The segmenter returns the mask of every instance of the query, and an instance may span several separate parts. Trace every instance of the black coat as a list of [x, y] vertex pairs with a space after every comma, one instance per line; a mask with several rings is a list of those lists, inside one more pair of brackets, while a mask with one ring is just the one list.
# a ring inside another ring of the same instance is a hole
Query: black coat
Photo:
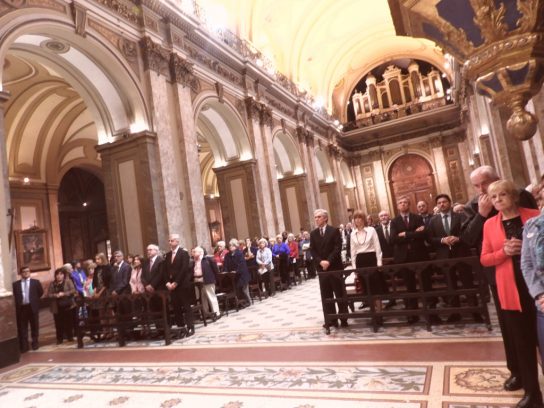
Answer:
[[111, 289], [112, 293], [114, 291], [118, 294], [131, 294], [130, 280], [132, 268], [126, 261], [123, 261], [120, 267], [114, 266], [112, 276]]
[[375, 226], [380, 243], [380, 245], [382, 252], [382, 258], [393, 258], [394, 254], [393, 247], [391, 239], [391, 225], [389, 225], [389, 239], [386, 241], [384, 227], [382, 223], [380, 223]]
[[461, 240], [451, 248], [441, 243], [441, 239], [449, 235], [459, 237], [461, 233], [461, 227], [466, 218], [464, 214], [460, 214], [452, 212], [451, 214], [450, 227], [450, 233], [446, 234], [443, 224], [442, 215], [438, 214], [433, 217], [427, 229], [427, 236], [435, 251], [437, 259], [441, 259], [466, 257], [471, 255], [470, 247], [463, 242]]
[[[424, 226], [422, 217], [416, 214], [409, 213], [409, 224], [407, 228], [401, 214], [391, 220], [391, 239], [394, 245], [394, 259], [395, 263], [402, 263], [422, 261], [428, 260], [429, 256], [427, 247], [425, 245], [426, 231], [416, 231], [420, 226]], [[406, 232], [405, 237], [399, 237], [398, 234], [402, 232]]]
[[157, 255], [157, 256], [150, 271], [150, 259], [146, 259], [143, 264], [142, 267], [141, 279], [144, 286], [150, 285], [156, 290], [165, 289], [164, 277], [162, 273], [162, 267], [161, 265], [164, 260], [161, 256]]
[[246, 261], [243, 253], [240, 249], [236, 249], [234, 252], [230, 251], [226, 255], [224, 259], [224, 263], [223, 268], [225, 272], [229, 272], [236, 271], [236, 281], [237, 287], [242, 287], [248, 284], [250, 280], [250, 276]]
[[[30, 278], [29, 283], [29, 303], [31, 307], [33, 313], [39, 313], [40, 299], [44, 293], [43, 288], [39, 280]], [[13, 291], [15, 302], [16, 310], [18, 313], [23, 304], [22, 280], [18, 280], [12, 284]]]
[[[217, 264], [213, 258], [208, 256], [204, 256], [201, 261], [201, 265], [203, 277], [203, 284], [215, 284], [216, 282], [219, 271]], [[194, 261], [192, 264], [192, 272], [194, 277]]]
[[319, 228], [314, 229], [310, 234], [310, 249], [315, 267], [318, 272], [323, 270], [320, 264], [321, 260], [328, 260], [330, 265], [327, 271], [342, 270], [343, 266], [341, 258], [342, 240], [340, 232], [337, 228], [327, 225], [323, 237], [321, 236]]
[[192, 286], [192, 279], [191, 270], [189, 267], [189, 255], [187, 251], [181, 247], [177, 250], [173, 263], [172, 260], [172, 251], [169, 251], [166, 255], [164, 260], [161, 264], [162, 270], [162, 278], [165, 283], [169, 282], [171, 283], [176, 282], [178, 288], [188, 288]]

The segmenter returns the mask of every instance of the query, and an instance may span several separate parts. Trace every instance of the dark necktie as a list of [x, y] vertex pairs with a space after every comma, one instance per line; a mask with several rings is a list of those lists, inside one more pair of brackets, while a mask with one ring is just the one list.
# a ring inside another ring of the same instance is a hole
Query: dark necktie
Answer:
[[386, 225], [384, 227], [385, 234], [384, 232], [385, 239], [388, 243], [389, 241], [389, 227], [390, 226]]
[[444, 224], [444, 228], [447, 235], [449, 236], [450, 232], [450, 226], [448, 218], [448, 214], [446, 214], [443, 216]]
[[324, 235], [325, 229], [323, 226], [321, 229], [320, 227], [320, 234], [322, 238]]
[[408, 216], [403, 216], [404, 222], [407, 229], [409, 226], [409, 221]]

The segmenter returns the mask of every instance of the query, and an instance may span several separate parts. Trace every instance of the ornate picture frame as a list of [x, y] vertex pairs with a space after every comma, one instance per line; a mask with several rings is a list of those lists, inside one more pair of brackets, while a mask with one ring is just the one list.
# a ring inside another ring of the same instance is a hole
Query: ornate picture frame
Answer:
[[40, 271], [50, 269], [49, 249], [48, 242], [47, 233], [46, 229], [34, 228], [15, 232], [16, 251], [18, 264], [19, 268], [27, 265], [31, 271]]

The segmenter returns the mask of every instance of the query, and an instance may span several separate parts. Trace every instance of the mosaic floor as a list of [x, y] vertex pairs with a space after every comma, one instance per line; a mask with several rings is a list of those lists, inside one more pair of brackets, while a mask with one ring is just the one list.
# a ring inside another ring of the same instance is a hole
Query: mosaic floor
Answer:
[[502, 391], [502, 383], [509, 376], [504, 364], [497, 328], [490, 332], [482, 325], [473, 324], [441, 325], [428, 332], [423, 325], [405, 326], [387, 326], [374, 334], [365, 320], [353, 321], [348, 329], [333, 330], [329, 337], [323, 332], [317, 280], [312, 280], [240, 311], [231, 313], [207, 327], [199, 326], [195, 335], [166, 347], [161, 341], [129, 342], [125, 348], [118, 348], [115, 343], [86, 343], [84, 350], [76, 350], [74, 342], [58, 346], [51, 344], [54, 337], [50, 315], [42, 315], [42, 346], [39, 351], [23, 355], [21, 363], [0, 371], [0, 407], [119, 407], [284, 408], [483, 408], [514, 407], [523, 394]]

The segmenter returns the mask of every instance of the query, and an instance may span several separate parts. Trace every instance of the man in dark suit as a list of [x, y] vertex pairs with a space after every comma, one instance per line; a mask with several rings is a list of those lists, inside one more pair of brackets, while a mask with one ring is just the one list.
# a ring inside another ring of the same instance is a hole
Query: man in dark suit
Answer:
[[43, 289], [40, 281], [30, 278], [30, 269], [27, 267], [22, 267], [20, 270], [21, 279], [13, 283], [13, 292], [15, 301], [16, 313], [16, 317], [18, 330], [20, 349], [23, 354], [29, 350], [28, 335], [28, 326], [30, 323], [32, 343], [31, 345], [33, 350], [37, 350], [39, 346], [38, 340], [39, 336], [39, 301], [43, 294]]
[[159, 247], [154, 244], [149, 244], [146, 249], [147, 254], [147, 258], [142, 267], [141, 280], [147, 292], [153, 292], [157, 290], [165, 289], [165, 284], [162, 273], [161, 266], [163, 259], [159, 254]]
[[428, 210], [428, 205], [426, 201], [422, 200], [417, 203], [416, 207], [419, 215], [422, 217], [423, 221], [425, 227], [428, 227], [432, 217], [432, 213], [431, 215]]
[[194, 295], [191, 272], [189, 265], [189, 253], [180, 246], [180, 238], [179, 234], [171, 234], [169, 238], [170, 251], [166, 254], [165, 259], [162, 264], [163, 276], [166, 288], [170, 293], [171, 298], [174, 311], [174, 317], [177, 326], [182, 329], [180, 336], [190, 336], [194, 334], [194, 329], [193, 316], [191, 308], [191, 301]]
[[113, 268], [112, 287], [112, 295], [131, 294], [131, 288], [129, 283], [131, 274], [132, 268], [124, 259], [124, 255], [122, 251], [118, 250], [114, 252], [114, 257], [115, 263]]
[[393, 247], [391, 239], [391, 233], [390, 216], [387, 211], [381, 211], [378, 216], [380, 221], [375, 227], [380, 242], [380, 246], [382, 251], [382, 258], [393, 258]]
[[[326, 210], [319, 209], [314, 212], [314, 219], [317, 227], [310, 234], [310, 248], [314, 264], [317, 271], [334, 271], [343, 269], [341, 258], [342, 238], [338, 229], [328, 225], [328, 214]], [[336, 276], [319, 276], [319, 280], [322, 299], [336, 297], [337, 299], [342, 297], [344, 281], [342, 277]], [[324, 305], [324, 311], [328, 314], [336, 314], [336, 309], [335, 304], [332, 303]], [[338, 313], [348, 313], [348, 308], [346, 304], [338, 303]], [[338, 326], [337, 320], [329, 320], [323, 326], [328, 329], [331, 326]], [[343, 318], [340, 323], [343, 328], [348, 326], [347, 319]]]
[[[427, 230], [428, 240], [432, 244], [436, 254], [436, 259], [443, 259], [467, 257], [471, 255], [470, 247], [460, 240], [461, 227], [466, 218], [464, 214], [456, 213], [452, 211], [452, 207], [451, 198], [445, 194], [438, 194], [435, 199], [439, 212], [430, 222]], [[474, 288], [474, 280], [471, 268], [466, 264], [460, 263], [452, 267], [448, 272], [455, 287], [459, 280], [463, 289]], [[460, 321], [461, 317], [457, 312], [448, 317], [448, 323]], [[456, 296], [451, 302], [452, 306], [456, 307], [460, 307], [459, 297]], [[476, 298], [473, 296], [467, 300], [472, 305], [476, 305]], [[473, 316], [476, 321], [481, 322], [483, 317], [476, 313]]]
[[[473, 171], [470, 175], [470, 179], [473, 187], [478, 194], [466, 204], [465, 211], [468, 217], [467, 221], [463, 224], [460, 239], [468, 245], [477, 249], [477, 255], [481, 254], [483, 235], [483, 227], [486, 220], [496, 215], [497, 211], [493, 206], [490, 196], [487, 193], [488, 186], [493, 182], [500, 179], [494, 168], [490, 166], [480, 166]], [[504, 382], [504, 389], [508, 391], [514, 391], [522, 388], [521, 378], [517, 362], [516, 351], [504, 325], [504, 312], [500, 307], [495, 277], [495, 268], [491, 267], [484, 267], [483, 271], [493, 297], [498, 319], [502, 334], [506, 357], [507, 367], [511, 373], [510, 377]], [[530, 208], [537, 208], [536, 201], [531, 193], [523, 189], [520, 191], [519, 202], [519, 207]]]
[[[408, 197], [402, 197], [397, 200], [397, 206], [399, 213], [391, 222], [391, 236], [394, 246], [394, 262], [398, 264], [424, 261], [429, 259], [428, 250], [425, 245], [425, 238], [426, 234], [424, 225], [421, 216], [410, 212], [410, 201]], [[404, 269], [401, 273], [408, 292], [416, 292], [416, 282], [414, 270]], [[431, 283], [430, 276], [433, 271], [429, 269], [423, 273], [422, 278], [424, 290], [431, 290]], [[405, 299], [405, 305], [407, 309], [418, 309], [418, 303], [416, 299]], [[419, 316], [408, 316], [408, 323], [414, 323], [419, 321]]]

